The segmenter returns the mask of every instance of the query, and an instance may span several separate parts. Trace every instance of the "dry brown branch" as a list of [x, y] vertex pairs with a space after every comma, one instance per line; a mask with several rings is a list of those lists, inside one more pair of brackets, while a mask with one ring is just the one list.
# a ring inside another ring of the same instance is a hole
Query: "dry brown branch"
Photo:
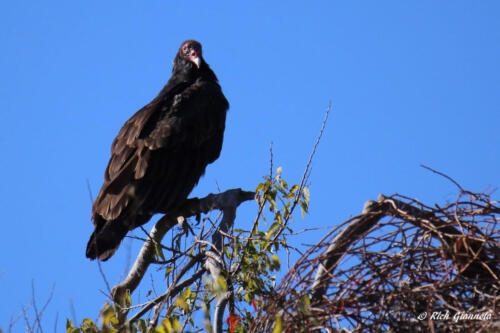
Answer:
[[[298, 332], [319, 329], [335, 332], [343, 329], [372, 332], [384, 331], [399, 332], [449, 332], [480, 331], [495, 324], [500, 314], [500, 206], [486, 194], [465, 191], [459, 187], [461, 192], [455, 203], [448, 204], [444, 207], [431, 207], [409, 198], [397, 194], [389, 197], [380, 195], [377, 201], [368, 201], [361, 214], [340, 225], [307, 251], [282, 280], [276, 290], [276, 295], [258, 313], [253, 332], [271, 332], [277, 317], [281, 316], [287, 331]], [[483, 320], [475, 319], [460, 319], [462, 315], [483, 316]]]
[[338, 234], [328, 248], [325, 255], [326, 259], [319, 264], [312, 287], [312, 300], [315, 301], [322, 297], [328, 287], [328, 282], [330, 279], [330, 275], [341, 259], [350, 245], [358, 240], [365, 233], [369, 230], [384, 216], [382, 212], [379, 211], [381, 207], [381, 203], [372, 201], [371, 200], [366, 202], [361, 215], [355, 219]]

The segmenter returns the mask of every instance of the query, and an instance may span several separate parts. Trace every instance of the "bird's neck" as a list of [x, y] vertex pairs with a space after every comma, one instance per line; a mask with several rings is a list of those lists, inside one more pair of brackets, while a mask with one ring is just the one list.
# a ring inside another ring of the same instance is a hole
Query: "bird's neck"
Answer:
[[195, 65], [190, 62], [183, 59], [177, 59], [179, 60], [174, 62], [174, 66], [172, 72], [172, 79], [178, 83], [182, 82], [186, 82], [190, 83], [195, 81], [200, 78], [213, 81], [217, 81], [217, 78], [206, 62], [202, 60], [199, 70]]

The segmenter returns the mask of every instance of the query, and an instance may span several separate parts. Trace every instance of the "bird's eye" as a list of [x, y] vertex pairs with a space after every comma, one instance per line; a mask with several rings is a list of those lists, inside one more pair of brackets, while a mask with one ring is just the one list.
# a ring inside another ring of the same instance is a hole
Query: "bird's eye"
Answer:
[[187, 46], [183, 48], [183, 51], [184, 55], [188, 55], [189, 53], [189, 46], [188, 48]]

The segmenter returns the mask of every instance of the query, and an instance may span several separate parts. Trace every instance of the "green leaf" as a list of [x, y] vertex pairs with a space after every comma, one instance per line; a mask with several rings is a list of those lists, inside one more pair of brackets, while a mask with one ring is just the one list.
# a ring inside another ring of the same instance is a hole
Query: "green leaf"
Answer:
[[310, 197], [310, 193], [308, 188], [307, 187], [303, 187], [302, 192], [304, 200], [307, 205], [309, 205]]
[[98, 328], [96, 324], [90, 319], [88, 318], [84, 318], [82, 322], [82, 327], [84, 323], [88, 328], [89, 328], [93, 329], [98, 330]]
[[100, 315], [103, 328], [107, 328], [112, 324], [116, 322], [117, 322], [117, 320], [115, 312], [112, 306], [108, 303], [106, 303], [103, 308]]
[[299, 188], [299, 186], [297, 185], [293, 185], [293, 186], [288, 193], [283, 196], [287, 199], [293, 199], [295, 197], [295, 193]]
[[160, 259], [164, 261], [165, 261], [165, 259], [162, 248], [161, 248], [160, 244], [159, 244], [155, 242], [154, 244], [155, 246], [155, 253], [157, 257], [158, 261]]
[[182, 296], [184, 299], [188, 299], [191, 295], [191, 290], [189, 286], [182, 292]]
[[174, 318], [173, 320], [172, 327], [173, 325], [173, 330], [176, 332], [180, 332], [180, 331], [182, 327], [180, 322], [178, 318]]
[[300, 203], [301, 208], [302, 218], [305, 218], [305, 216], [307, 212], [308, 208], [306, 203], [302, 201]]
[[[166, 318], [162, 320], [162, 324], [161, 328], [163, 328], [165, 333], [167, 332], [170, 333], [173, 331], [173, 328], [171, 323], [169, 319], [170, 318]], [[162, 331], [161, 333], [163, 333]]]
[[273, 234], [275, 229], [276, 229], [276, 227], [281, 223], [275, 222], [270, 226], [270, 227], [268, 231], [266, 232], [266, 236], [265, 236], [267, 240], [269, 240]]
[[155, 329], [156, 332], [159, 333], [165, 333], [170, 332], [164, 327], [166, 326], [161, 325], [163, 326], [160, 326], [156, 328]]
[[308, 313], [309, 312], [310, 300], [308, 296], [306, 295], [304, 295], [301, 299], [299, 305], [300, 310], [304, 313]]
[[271, 258], [271, 260], [278, 269], [279, 269], [280, 265], [281, 265], [279, 257], [276, 255], [272, 255]]
[[125, 305], [126, 307], [130, 307], [132, 304], [131, 298], [130, 291], [131, 290], [127, 289], [125, 295]]
[[281, 333], [283, 330], [283, 320], [282, 316], [277, 316], [276, 318], [275, 325], [273, 331], [273, 333]]
[[182, 308], [186, 314], [189, 310], [189, 306], [185, 300], [181, 297], [177, 297], [176, 300], [176, 305], [180, 308]]
[[77, 333], [81, 332], [81, 330], [80, 328], [76, 328], [74, 327], [74, 323], [68, 319], [67, 318], [66, 325], [66, 333]]
[[271, 268], [271, 263], [270, 259], [266, 256], [264, 258], [266, 268], [271, 269], [272, 267]]
[[227, 283], [224, 277], [220, 276], [218, 276], [217, 281], [218, 284], [222, 291], [227, 291]]

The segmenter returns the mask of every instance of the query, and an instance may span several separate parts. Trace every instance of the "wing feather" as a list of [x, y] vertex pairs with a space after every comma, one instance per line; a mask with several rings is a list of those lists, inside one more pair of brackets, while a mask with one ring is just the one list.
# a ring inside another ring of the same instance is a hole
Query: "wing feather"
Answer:
[[181, 203], [191, 191], [205, 171], [206, 166], [217, 158], [220, 152], [225, 121], [225, 115], [228, 105], [217, 83], [198, 80], [178, 93], [169, 97], [158, 97], [138, 112], [125, 123], [112, 145], [112, 155], [105, 174], [105, 182], [93, 207], [93, 215], [97, 214], [108, 220], [113, 220], [137, 213], [138, 206], [146, 214], [168, 210]]

